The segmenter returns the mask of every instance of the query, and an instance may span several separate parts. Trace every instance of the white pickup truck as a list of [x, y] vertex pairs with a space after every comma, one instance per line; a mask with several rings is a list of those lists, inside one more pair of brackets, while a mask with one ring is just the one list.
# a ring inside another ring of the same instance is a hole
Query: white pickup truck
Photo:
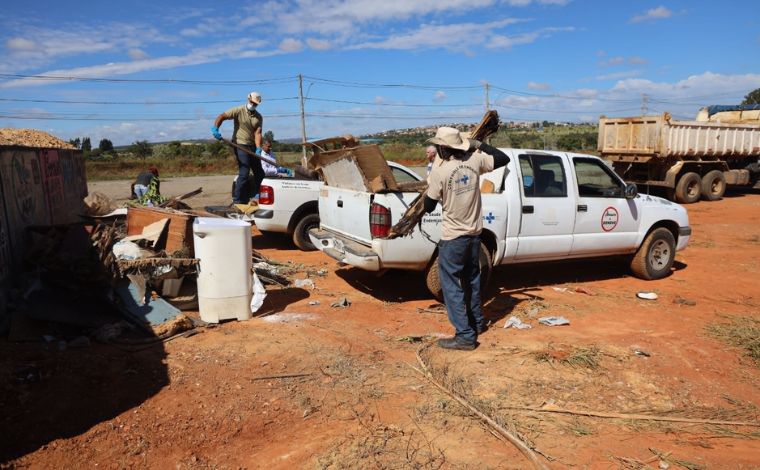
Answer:
[[[508, 165], [481, 176], [482, 200], [483, 225], [481, 251], [482, 282], [487, 285], [493, 265], [626, 255], [630, 257], [630, 266], [636, 276], [645, 279], [658, 279], [669, 275], [677, 251], [685, 248], [691, 235], [687, 212], [682, 206], [658, 197], [637, 194], [635, 185], [627, 185], [599, 157], [565, 152], [515, 149], [501, 149], [511, 158]], [[440, 237], [442, 218], [440, 204], [406, 238], [386, 239], [391, 227], [399, 220], [418, 193], [394, 193], [376, 194], [323, 186], [319, 198], [320, 227], [309, 232], [313, 245], [338, 261], [370, 271], [378, 271], [390, 268], [425, 271], [428, 289], [437, 297], [442, 298], [438, 277], [437, 244]]]
[[[260, 190], [259, 207], [253, 214], [254, 223], [262, 234], [281, 233], [291, 234], [294, 244], [303, 251], [311, 251], [316, 249], [309, 238], [308, 233], [311, 228], [319, 227], [320, 221], [318, 206], [319, 192], [324, 183], [316, 179], [308, 179], [300, 177], [290, 177], [279, 176], [264, 178]], [[422, 180], [420, 176], [408, 168], [393, 162], [388, 163], [398, 183]]]

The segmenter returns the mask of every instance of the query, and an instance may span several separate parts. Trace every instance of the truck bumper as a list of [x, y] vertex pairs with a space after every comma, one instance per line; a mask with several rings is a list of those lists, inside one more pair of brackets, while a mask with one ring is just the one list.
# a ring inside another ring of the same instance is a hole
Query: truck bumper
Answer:
[[692, 231], [691, 227], [687, 226], [688, 227], [679, 227], [679, 234], [676, 249], [676, 251], [680, 251], [686, 248], [690, 238]]
[[369, 271], [378, 271], [381, 269], [379, 256], [370, 248], [357, 242], [348, 239], [332, 232], [316, 228], [309, 231], [310, 238], [315, 247], [337, 261]]

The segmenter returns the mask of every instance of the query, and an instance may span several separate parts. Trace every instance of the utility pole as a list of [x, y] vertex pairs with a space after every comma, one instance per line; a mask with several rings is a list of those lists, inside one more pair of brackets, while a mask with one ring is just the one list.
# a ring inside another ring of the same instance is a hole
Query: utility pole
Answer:
[[642, 115], [646, 115], [648, 112], [648, 95], [644, 93], [642, 93], [641, 112]]
[[301, 74], [298, 75], [299, 85], [299, 96], [300, 106], [301, 124], [302, 148], [302, 165], [305, 169], [307, 167], [306, 150], [306, 144], [305, 146], [306, 139], [305, 116], [304, 102], [303, 89], [302, 85], [303, 83], [303, 78]]
[[488, 112], [490, 108], [489, 95], [489, 90], [490, 86], [488, 82], [484, 82], [485, 94], [485, 111]]

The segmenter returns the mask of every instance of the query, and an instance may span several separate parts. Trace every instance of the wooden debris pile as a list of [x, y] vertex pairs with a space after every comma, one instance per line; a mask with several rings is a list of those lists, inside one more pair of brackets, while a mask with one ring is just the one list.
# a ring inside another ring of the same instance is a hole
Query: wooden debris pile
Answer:
[[33, 129], [0, 128], [0, 146], [19, 146], [37, 148], [76, 149], [73, 145], [45, 132]]

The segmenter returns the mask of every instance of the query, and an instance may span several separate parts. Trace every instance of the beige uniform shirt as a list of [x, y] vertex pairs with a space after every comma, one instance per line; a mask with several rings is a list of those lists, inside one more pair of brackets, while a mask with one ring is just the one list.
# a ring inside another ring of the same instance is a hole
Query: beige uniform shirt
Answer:
[[456, 159], [442, 160], [439, 166], [435, 166], [428, 178], [429, 186], [427, 192], [428, 197], [441, 202], [443, 209], [443, 223], [441, 240], [451, 240], [464, 235], [479, 235], [482, 229], [481, 200], [479, 175], [493, 170], [494, 161], [492, 156], [480, 152], [476, 152], [461, 160]]
[[256, 110], [252, 113], [247, 110], [245, 104], [231, 108], [223, 113], [226, 119], [234, 119], [233, 142], [243, 145], [255, 145], [255, 140], [254, 138], [256, 130], [262, 128], [263, 124], [263, 118], [260, 113]]

